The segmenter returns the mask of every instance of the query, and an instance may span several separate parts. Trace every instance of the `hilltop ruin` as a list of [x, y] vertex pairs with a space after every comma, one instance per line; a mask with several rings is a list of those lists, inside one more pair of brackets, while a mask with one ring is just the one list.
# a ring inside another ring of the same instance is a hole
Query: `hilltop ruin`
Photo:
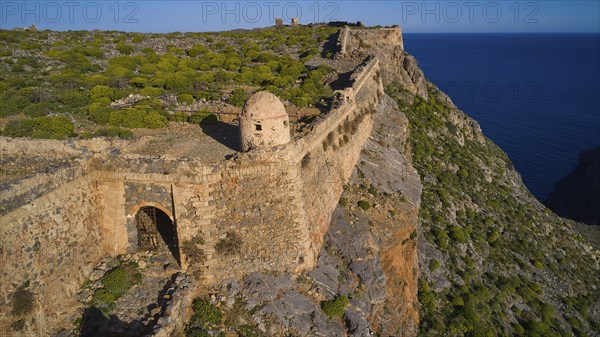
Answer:
[[[71, 300], [100, 258], [154, 249], [160, 244], [166, 244], [181, 268], [201, 270], [201, 285], [212, 285], [231, 278], [239, 278], [257, 271], [300, 273], [314, 268], [334, 209], [373, 127], [373, 114], [384, 93], [384, 84], [400, 79], [407, 83], [406, 89], [420, 95], [424, 93], [423, 82], [411, 83], [409, 72], [419, 68], [404, 59], [401, 31], [397, 28], [342, 30], [338, 40], [340, 50], [336, 58], [363, 60], [350, 74], [348, 86], [337, 91], [334, 108], [311, 126], [310, 131], [301, 137], [290, 139], [287, 117], [272, 94], [260, 93], [249, 100], [241, 117], [240, 150], [218, 160], [194, 157], [194, 151], [156, 157], [118, 143], [96, 140], [45, 141], [2, 138], [2, 155], [7, 157], [21, 155], [43, 157], [51, 152], [59, 159], [53, 168], [6, 182], [0, 197], [1, 223], [0, 231], [2, 264], [0, 300], [8, 304], [18, 286], [27, 281], [36, 288], [35, 324], [27, 327], [42, 335], [57, 331], [66, 317], [72, 315], [64, 304]], [[8, 327], [11, 319], [10, 306], [4, 305], [0, 312], [3, 325]], [[195, 261], [184, 247], [191, 247], [203, 253], [203, 261]], [[237, 240], [235, 250], [220, 249], [222, 243], [233, 239]], [[389, 70], [397, 64], [405, 74]]]

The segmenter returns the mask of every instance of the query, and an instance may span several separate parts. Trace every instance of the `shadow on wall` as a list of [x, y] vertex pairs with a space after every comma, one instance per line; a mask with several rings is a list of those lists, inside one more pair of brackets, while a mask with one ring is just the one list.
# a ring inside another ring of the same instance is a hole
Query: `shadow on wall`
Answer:
[[179, 265], [181, 266], [181, 259], [179, 251], [178, 238], [177, 233], [176, 226], [167, 215], [163, 212], [159, 212], [157, 215], [157, 222], [156, 224], [157, 230], [168, 249]]
[[222, 144], [230, 149], [234, 151], [240, 151], [240, 140], [239, 127], [231, 124], [229, 124], [215, 119], [207, 121], [205, 120], [200, 123], [200, 126], [203, 132], [209, 136]]
[[352, 86], [353, 82], [351, 78], [353, 71], [350, 71], [345, 73], [339, 74], [338, 78], [333, 81], [330, 83], [330, 87], [334, 90], [342, 90]]

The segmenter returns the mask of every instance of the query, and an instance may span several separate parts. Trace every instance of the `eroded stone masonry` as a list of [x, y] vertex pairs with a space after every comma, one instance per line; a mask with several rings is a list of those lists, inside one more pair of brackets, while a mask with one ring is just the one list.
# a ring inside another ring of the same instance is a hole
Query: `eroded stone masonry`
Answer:
[[[151, 217], [173, 233], [166, 238], [182, 268], [201, 268], [203, 285], [212, 285], [229, 278], [238, 278], [255, 271], [298, 272], [311, 270], [315, 264], [334, 209], [373, 126], [373, 113], [384, 92], [382, 67], [379, 55], [371, 55], [353, 71], [348, 88], [336, 92], [335, 108], [311, 125], [307, 135], [289, 141], [283, 136], [274, 147], [255, 147], [218, 162], [208, 162], [200, 158], [181, 158], [148, 156], [121, 152], [108, 140], [45, 141], [2, 138], [2, 157], [25, 155], [29, 158], [54, 156], [55, 165], [35, 174], [3, 183], [0, 199], [0, 263], [2, 267], [0, 275], [0, 325], [5, 328], [11, 324], [11, 301], [17, 288], [28, 281], [35, 294], [34, 333], [41, 336], [59, 330], [64, 319], [73, 314], [67, 305], [102, 257], [137, 252], [148, 238], [139, 217]], [[401, 41], [400, 29], [366, 30], [359, 34], [392, 36]], [[203, 261], [192, 260], [186, 247], [204, 251]], [[352, 41], [360, 41], [353, 34], [349, 41], [344, 40], [342, 53], [353, 52]]]

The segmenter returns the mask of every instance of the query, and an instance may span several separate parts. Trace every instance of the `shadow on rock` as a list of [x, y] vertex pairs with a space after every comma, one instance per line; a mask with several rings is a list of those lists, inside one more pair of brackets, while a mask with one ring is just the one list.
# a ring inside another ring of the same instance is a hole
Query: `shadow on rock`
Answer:
[[330, 83], [330, 87], [334, 90], [341, 90], [351, 86], [352, 84], [351, 76], [353, 72], [349, 71], [350, 72], [343, 73], [338, 76], [338, 78]]
[[85, 308], [82, 318], [80, 334], [81, 337], [137, 337], [146, 335], [152, 333], [152, 327], [142, 324], [138, 319], [128, 323], [120, 320], [115, 316], [105, 317], [100, 310], [94, 307]]
[[[321, 57], [326, 58], [333, 58], [333, 56], [338, 50], [339, 49], [337, 44], [338, 42], [340, 32], [339, 31], [334, 34], [330, 35], [325, 42], [323, 46], [323, 51], [322, 49]], [[330, 55], [327, 54], [330, 53]]]

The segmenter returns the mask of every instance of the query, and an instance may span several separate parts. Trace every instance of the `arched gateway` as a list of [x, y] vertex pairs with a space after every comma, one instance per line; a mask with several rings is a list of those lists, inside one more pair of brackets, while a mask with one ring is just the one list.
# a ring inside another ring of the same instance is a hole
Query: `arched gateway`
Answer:
[[150, 206], [145, 206], [140, 208], [135, 217], [138, 241], [138, 249], [148, 251], [159, 251], [165, 248], [169, 250], [179, 265], [181, 265], [177, 232], [176, 225], [170, 217], [162, 210], [156, 207]]

